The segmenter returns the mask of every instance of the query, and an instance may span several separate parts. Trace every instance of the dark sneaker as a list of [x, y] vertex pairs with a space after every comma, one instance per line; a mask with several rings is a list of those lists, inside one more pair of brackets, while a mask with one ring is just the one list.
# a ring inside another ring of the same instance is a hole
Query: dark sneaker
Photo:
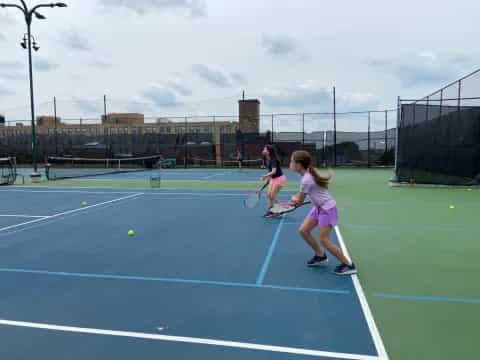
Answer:
[[357, 270], [353, 262], [351, 265], [350, 265], [342, 263], [335, 268], [334, 273], [338, 275], [347, 275], [356, 274], [357, 272]]
[[307, 266], [311, 267], [320, 266], [328, 262], [328, 259], [326, 254], [325, 253], [323, 257], [316, 255], [311, 258], [307, 263]]

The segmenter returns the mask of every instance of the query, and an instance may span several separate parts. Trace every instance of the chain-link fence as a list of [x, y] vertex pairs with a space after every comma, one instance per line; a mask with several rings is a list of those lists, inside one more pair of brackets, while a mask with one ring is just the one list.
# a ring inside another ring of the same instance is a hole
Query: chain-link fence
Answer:
[[[161, 116], [126, 113], [107, 113], [107, 108], [113, 108], [105, 99], [82, 105], [102, 115], [95, 117], [62, 116], [62, 101], [39, 104], [38, 114], [49, 114], [49, 116], [40, 116], [37, 121], [37, 149], [40, 160], [52, 155], [99, 158], [132, 157], [158, 155], [172, 159], [180, 166], [237, 166], [239, 157], [246, 163], [257, 167], [262, 156], [261, 151], [265, 144], [275, 144], [283, 162], [287, 165], [290, 154], [296, 149], [305, 149], [312, 154], [317, 165], [334, 166], [364, 166], [393, 165], [395, 144], [396, 110], [332, 113], [264, 114], [259, 116], [259, 133], [240, 133], [238, 116]], [[0, 126], [0, 155], [15, 156], [20, 164], [31, 162], [32, 141], [30, 123], [26, 114], [24, 118], [15, 119], [7, 118], [4, 126]]]
[[480, 69], [446, 86], [424, 98], [417, 100], [407, 100], [399, 99], [399, 105], [400, 119], [398, 129], [398, 147], [395, 170], [396, 174], [396, 180], [400, 182], [407, 182], [460, 185], [480, 183], [480, 96]]

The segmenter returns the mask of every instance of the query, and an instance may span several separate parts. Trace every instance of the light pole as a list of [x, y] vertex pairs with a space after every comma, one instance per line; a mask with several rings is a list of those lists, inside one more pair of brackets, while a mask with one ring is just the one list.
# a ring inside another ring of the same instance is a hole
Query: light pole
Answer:
[[31, 24], [34, 16], [41, 21], [47, 18], [36, 10], [40, 8], [47, 7], [51, 8], [58, 7], [67, 7], [66, 3], [59, 3], [39, 4], [30, 9], [27, 6], [24, 0], [19, 0], [21, 4], [0, 3], [0, 8], [6, 8], [10, 7], [19, 9], [23, 13], [27, 27], [27, 33], [25, 34], [21, 45], [28, 50], [29, 73], [30, 89], [31, 124], [32, 132], [32, 159], [33, 171], [32, 178], [38, 179], [40, 175], [37, 170], [37, 160], [35, 116], [34, 101], [33, 79], [32, 60], [32, 38], [33, 40], [33, 47], [36, 52], [39, 48], [38, 45], [33, 38], [31, 34]]

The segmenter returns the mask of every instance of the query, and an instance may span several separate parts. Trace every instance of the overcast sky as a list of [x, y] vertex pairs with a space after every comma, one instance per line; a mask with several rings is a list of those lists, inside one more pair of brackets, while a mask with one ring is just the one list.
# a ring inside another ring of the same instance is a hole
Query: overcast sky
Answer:
[[[262, 113], [331, 111], [331, 87], [337, 87], [338, 111], [395, 108], [397, 95], [407, 98], [420, 97], [473, 70], [479, 65], [478, 41], [480, 29], [477, 25], [480, 2], [471, 0], [405, 0], [398, 2], [383, 0], [348, 0], [340, 1], [302, 0], [67, 0], [68, 9], [44, 9], [47, 21], [34, 20], [32, 31], [41, 48], [34, 56], [34, 77], [38, 115], [50, 113], [53, 96], [58, 97], [59, 115], [65, 117], [97, 117], [102, 111], [103, 94], [108, 96], [108, 112], [139, 111], [149, 116], [225, 114], [237, 114], [237, 102], [244, 88], [247, 97], [260, 99]], [[29, 116], [28, 106], [27, 53], [18, 45], [26, 28], [18, 9], [0, 9], [0, 111], [11, 120]]]

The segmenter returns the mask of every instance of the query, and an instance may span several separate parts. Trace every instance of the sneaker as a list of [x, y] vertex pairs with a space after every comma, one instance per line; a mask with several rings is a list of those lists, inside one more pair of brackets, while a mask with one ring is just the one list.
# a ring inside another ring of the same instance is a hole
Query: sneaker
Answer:
[[316, 255], [315, 255], [307, 262], [307, 266], [312, 267], [319, 266], [324, 264], [328, 262], [328, 259], [326, 254], [325, 253], [323, 257]]
[[347, 275], [356, 274], [357, 272], [357, 270], [353, 262], [351, 265], [350, 265], [342, 263], [343, 264], [338, 265], [334, 270], [334, 273], [338, 275]]

